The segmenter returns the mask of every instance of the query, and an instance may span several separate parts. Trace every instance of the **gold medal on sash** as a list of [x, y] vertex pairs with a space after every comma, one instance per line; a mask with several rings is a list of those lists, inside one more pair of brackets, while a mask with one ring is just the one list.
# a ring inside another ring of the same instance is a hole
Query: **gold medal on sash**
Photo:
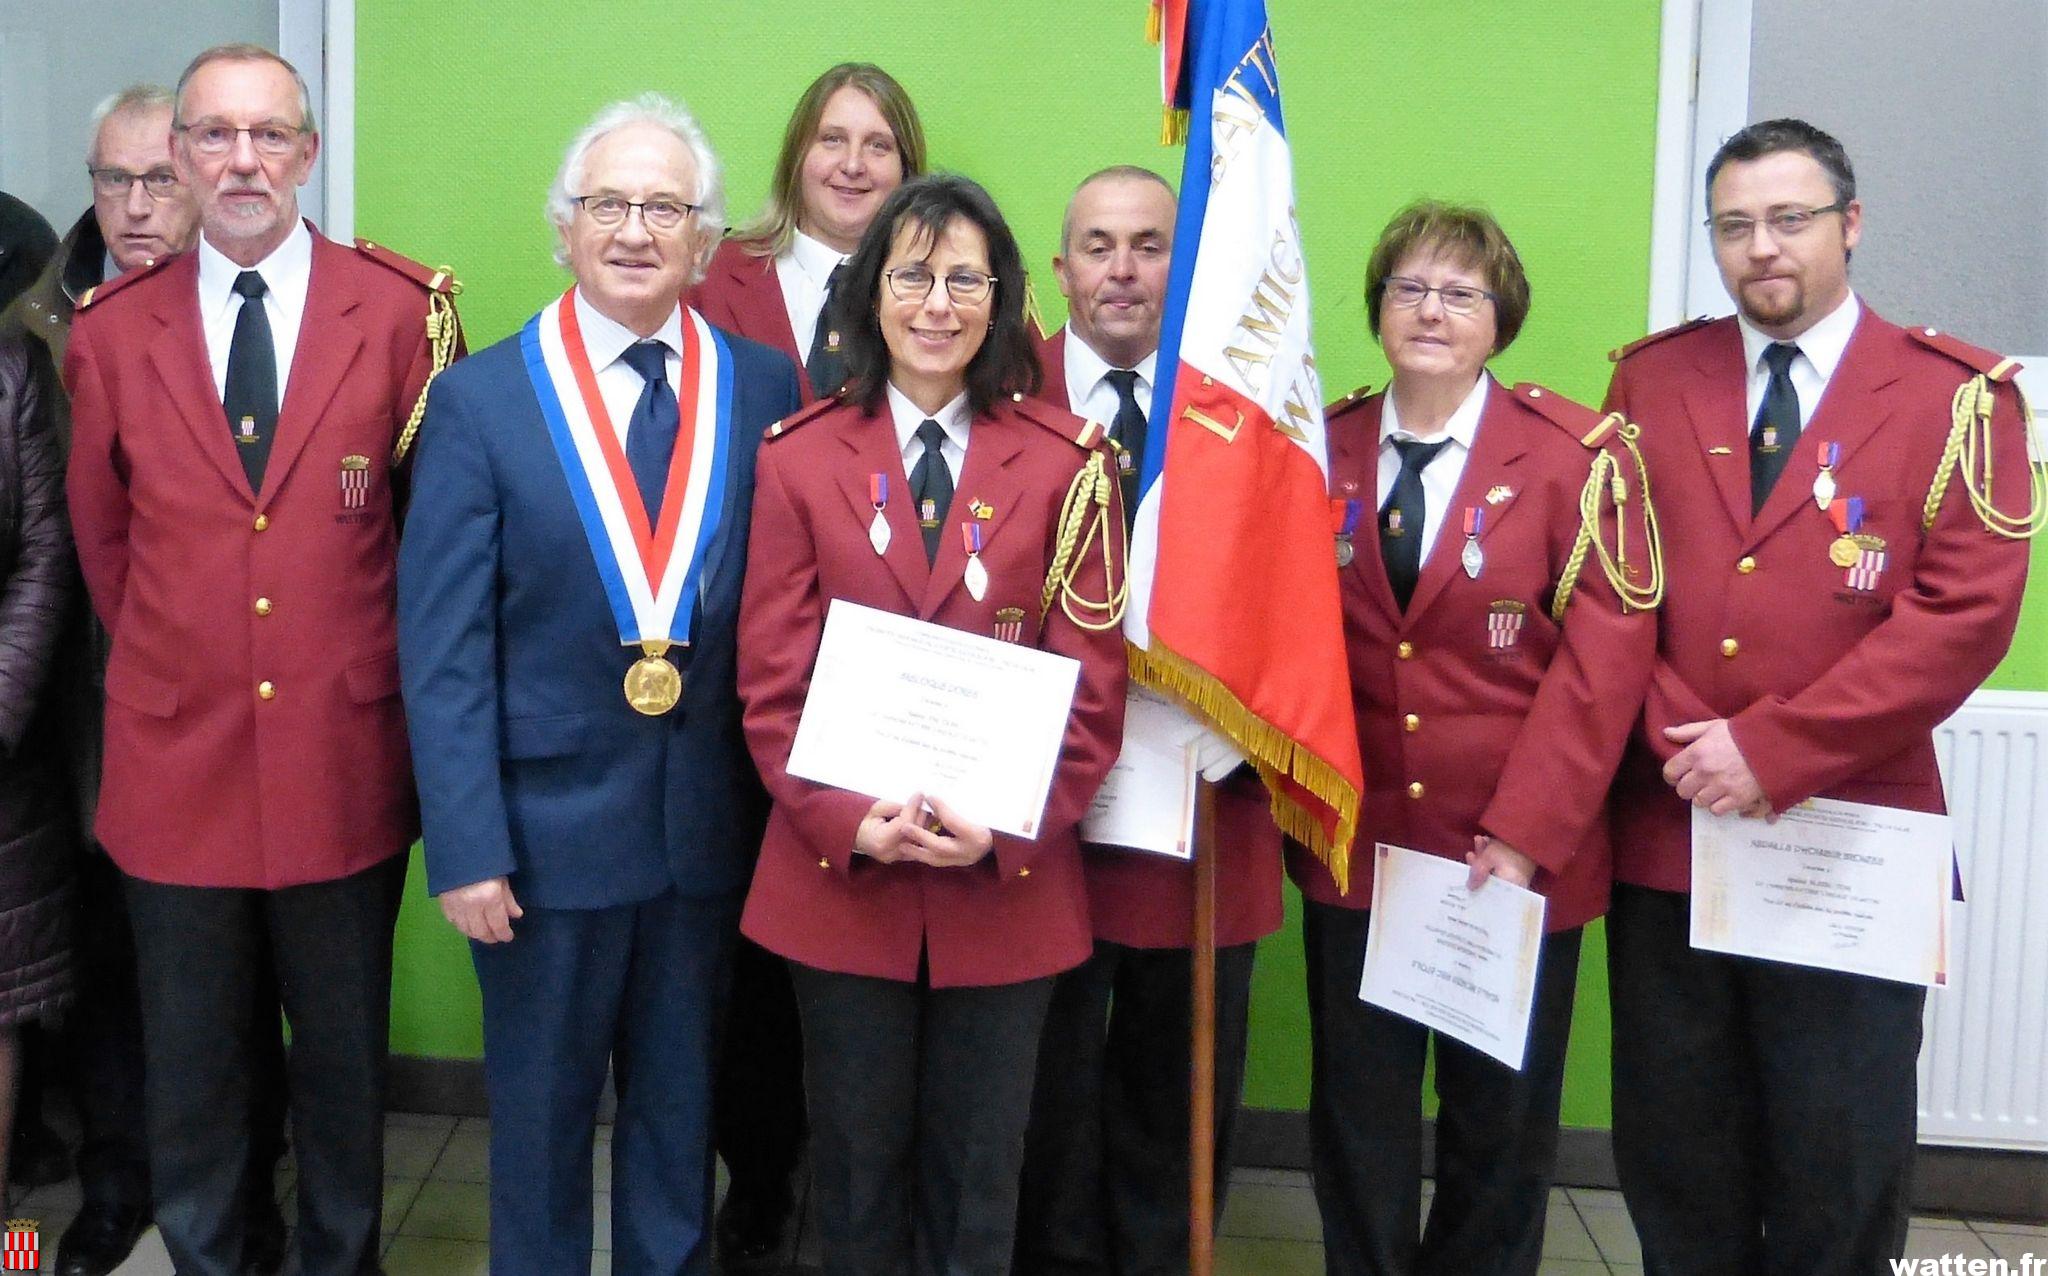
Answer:
[[1839, 536], [1832, 541], [1829, 548], [1829, 559], [1835, 566], [1846, 569], [1856, 566], [1862, 550], [1853, 536], [1845, 534]]
[[670, 711], [679, 703], [683, 688], [683, 677], [677, 667], [667, 659], [665, 653], [670, 645], [666, 640], [642, 641], [643, 657], [630, 666], [624, 678], [624, 692], [626, 700], [635, 711], [650, 717], [660, 716]]

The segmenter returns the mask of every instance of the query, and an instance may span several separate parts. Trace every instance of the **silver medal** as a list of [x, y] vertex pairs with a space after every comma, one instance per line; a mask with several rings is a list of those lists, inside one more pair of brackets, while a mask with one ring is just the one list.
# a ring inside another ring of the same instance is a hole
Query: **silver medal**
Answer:
[[877, 510], [869, 528], [869, 539], [877, 555], [884, 555], [890, 543], [891, 531], [882, 511]]
[[1822, 469], [1813, 483], [1813, 494], [1818, 508], [1824, 511], [1828, 509], [1837, 491], [1836, 482], [1830, 469]]
[[1335, 552], [1337, 565], [1341, 568], [1349, 567], [1354, 560], [1355, 550], [1352, 536], [1339, 535], [1336, 539]]
[[984, 598], [989, 584], [988, 573], [977, 555], [969, 555], [963, 576], [964, 584], [973, 599], [978, 602]]
[[1484, 555], [1476, 537], [1468, 537], [1461, 555], [1461, 563], [1468, 578], [1477, 579], [1480, 575], [1484, 565]]

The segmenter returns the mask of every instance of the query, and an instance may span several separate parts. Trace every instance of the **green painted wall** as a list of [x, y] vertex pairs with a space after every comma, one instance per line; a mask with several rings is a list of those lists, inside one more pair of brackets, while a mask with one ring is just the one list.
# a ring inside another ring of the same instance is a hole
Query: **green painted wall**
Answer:
[[[357, 0], [357, 232], [459, 271], [472, 346], [501, 338], [567, 282], [552, 260], [541, 200], [566, 140], [601, 102], [653, 87], [684, 98], [700, 115], [729, 168], [729, 204], [737, 218], [757, 207], [789, 105], [818, 70], [847, 57], [888, 65], [920, 103], [936, 164], [975, 175], [997, 195], [1034, 264], [1049, 324], [1062, 316], [1048, 266], [1065, 197], [1080, 175], [1111, 162], [1148, 162], [1178, 180], [1178, 154], [1157, 147], [1156, 52], [1143, 42], [1144, 4], [968, 5], [939, 10], [923, 0], [872, 0], [837, 8], [780, 0], [731, 5], [573, 0], [544, 4], [476, 0]], [[1658, 45], [1657, 6], [1645, 0], [1472, 0], [1456, 5], [1361, 5], [1352, 0], [1271, 0], [1328, 396], [1385, 373], [1365, 334], [1360, 295], [1364, 256], [1396, 205], [1424, 194], [1488, 202], [1514, 237], [1535, 285], [1534, 313], [1518, 344], [1497, 362], [1506, 380], [1538, 379], [1579, 397], [1598, 398], [1606, 379], [1605, 351], [1641, 332], [1646, 311]], [[466, 953], [419, 884], [417, 870], [400, 925], [393, 1046], [406, 1053], [471, 1057], [480, 1051], [477, 1001]], [[1293, 920], [1261, 955], [1248, 1102], [1270, 1108], [1304, 1105], [1308, 1057], [1299, 944]], [[1565, 1121], [1605, 1125], [1607, 1030], [1602, 943], [1588, 942]], [[2038, 658], [2026, 676], [2048, 683]]]

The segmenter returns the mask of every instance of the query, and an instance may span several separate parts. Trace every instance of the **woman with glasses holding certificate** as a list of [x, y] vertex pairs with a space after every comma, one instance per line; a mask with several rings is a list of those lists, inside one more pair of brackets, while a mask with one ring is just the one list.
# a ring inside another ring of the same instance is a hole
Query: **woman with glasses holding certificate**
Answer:
[[[1372, 252], [1366, 278], [1367, 321], [1394, 372], [1387, 390], [1354, 394], [1328, 408], [1332, 519], [1358, 728], [1368, 785], [1348, 895], [1313, 858], [1293, 850], [1289, 870], [1302, 890], [1312, 1038], [1311, 1159], [1330, 1273], [1534, 1274], [1540, 1262], [1581, 928], [1606, 909], [1610, 856], [1602, 803], [1650, 673], [1660, 569], [1632, 428], [1535, 385], [1502, 386], [1485, 366], [1514, 340], [1530, 308], [1530, 287], [1514, 249], [1492, 216], [1479, 210], [1424, 202], [1397, 213]], [[1465, 889], [1481, 890], [1494, 875], [1547, 897], [1529, 1037], [1520, 1072], [1447, 1035], [1436, 1035], [1436, 1196], [1419, 1235], [1423, 1065], [1432, 1030], [1361, 999], [1361, 970], [1371, 918], [1375, 842], [1469, 864]]]
[[[1092, 947], [1074, 829], [1119, 751], [1124, 695], [1122, 516], [1102, 428], [1025, 397], [1039, 381], [1023, 310], [1022, 263], [1013, 237], [985, 190], [961, 177], [937, 176], [906, 183], [887, 200], [844, 270], [837, 302], [849, 377], [845, 390], [774, 426], [762, 447], [741, 630], [740, 685], [748, 742], [774, 803], [742, 925], [745, 935], [789, 960], [803, 1022], [806, 1081], [825, 1272], [838, 1276], [1008, 1271], [1024, 1133], [1040, 1034], [1054, 975], [1083, 961]], [[1031, 837], [994, 832], [957, 812], [943, 791], [868, 797], [791, 775], [791, 752], [812, 686], [828, 609], [842, 602], [1068, 657], [1080, 667], [1045, 806]]]

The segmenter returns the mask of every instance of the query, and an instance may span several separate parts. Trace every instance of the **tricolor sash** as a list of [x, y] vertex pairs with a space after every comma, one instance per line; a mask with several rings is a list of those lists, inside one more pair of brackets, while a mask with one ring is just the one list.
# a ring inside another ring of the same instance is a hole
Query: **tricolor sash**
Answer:
[[573, 288], [528, 321], [519, 338], [527, 371], [612, 609], [622, 645], [687, 643], [707, 552], [717, 530], [726, 487], [733, 371], [723, 339], [692, 308], [683, 308], [678, 432], [664, 491], [660, 524], [651, 527], [620, 437], [609, 417], [577, 323]]

